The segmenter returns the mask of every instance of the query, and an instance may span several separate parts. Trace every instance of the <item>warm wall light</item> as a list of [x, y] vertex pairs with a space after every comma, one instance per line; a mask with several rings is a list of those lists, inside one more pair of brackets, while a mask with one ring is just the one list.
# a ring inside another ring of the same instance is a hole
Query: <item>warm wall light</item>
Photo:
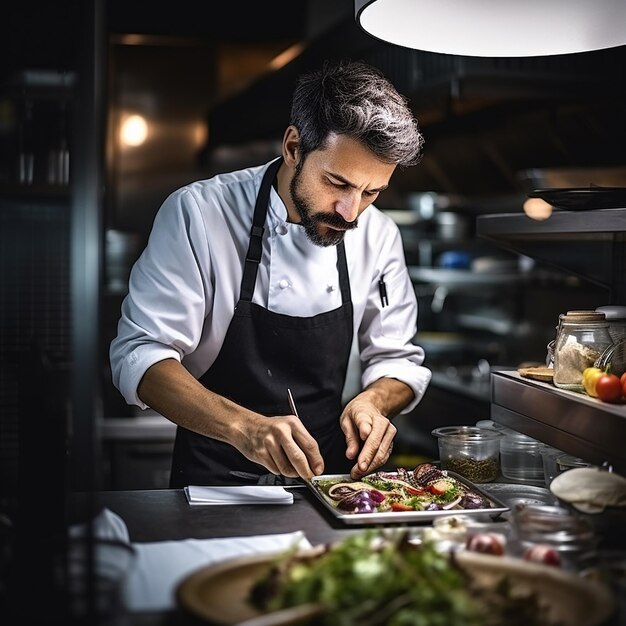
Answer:
[[540, 198], [528, 198], [523, 205], [523, 209], [526, 215], [532, 219], [539, 221], [543, 221], [551, 216], [553, 208], [548, 202]]
[[138, 146], [144, 143], [148, 135], [148, 125], [144, 117], [134, 114], [136, 115], [130, 115], [123, 120], [120, 131], [120, 138], [122, 145], [129, 146]]
[[383, 41], [418, 50], [466, 56], [491, 57], [518, 57], [555, 55], [584, 52], [626, 45], [626, 0], [355, 0], [355, 15], [357, 23], [368, 33]]

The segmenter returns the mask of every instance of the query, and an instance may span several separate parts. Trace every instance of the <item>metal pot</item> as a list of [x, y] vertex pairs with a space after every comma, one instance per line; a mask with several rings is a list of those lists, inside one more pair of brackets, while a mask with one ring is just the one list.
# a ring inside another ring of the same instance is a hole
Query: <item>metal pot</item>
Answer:
[[456, 241], [465, 239], [469, 237], [471, 233], [471, 225], [469, 217], [452, 211], [445, 211], [436, 213], [434, 220], [436, 225], [436, 234], [441, 240], [452, 241]]

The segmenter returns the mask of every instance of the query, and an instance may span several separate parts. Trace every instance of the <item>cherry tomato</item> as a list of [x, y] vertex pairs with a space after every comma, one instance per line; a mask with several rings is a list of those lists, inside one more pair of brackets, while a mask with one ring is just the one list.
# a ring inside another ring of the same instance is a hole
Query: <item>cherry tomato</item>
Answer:
[[596, 383], [596, 392], [599, 399], [606, 402], [612, 402], [621, 398], [622, 394], [622, 384], [619, 377], [613, 374], [606, 373], [599, 377]]
[[585, 390], [588, 395], [594, 397], [598, 397], [596, 389], [597, 383], [600, 377], [606, 373], [603, 370], [597, 367], [589, 367], [584, 370], [582, 375], [583, 381], [583, 385]]
[[416, 510], [412, 507], [403, 503], [399, 502], [391, 502], [390, 506], [393, 511], [413, 511]]
[[622, 386], [622, 394], [625, 398], [626, 396], [626, 372], [620, 377], [620, 381]]

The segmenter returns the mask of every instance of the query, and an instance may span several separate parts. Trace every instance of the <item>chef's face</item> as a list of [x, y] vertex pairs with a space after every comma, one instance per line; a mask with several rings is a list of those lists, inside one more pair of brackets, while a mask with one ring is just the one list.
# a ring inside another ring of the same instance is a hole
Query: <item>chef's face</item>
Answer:
[[306, 234], [314, 244], [322, 246], [334, 246], [343, 239], [345, 232], [358, 227], [358, 217], [378, 196], [379, 192], [387, 187], [395, 165], [382, 162], [358, 141], [343, 135], [332, 135], [324, 149], [314, 151], [298, 161], [290, 185], [290, 195]]

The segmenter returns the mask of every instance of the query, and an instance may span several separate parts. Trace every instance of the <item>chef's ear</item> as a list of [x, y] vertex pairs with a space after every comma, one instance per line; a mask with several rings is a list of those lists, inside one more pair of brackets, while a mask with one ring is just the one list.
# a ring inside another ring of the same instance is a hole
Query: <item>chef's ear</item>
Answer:
[[290, 167], [295, 169], [300, 159], [299, 137], [299, 133], [296, 127], [291, 124], [286, 130], [284, 134], [282, 147], [284, 162]]

